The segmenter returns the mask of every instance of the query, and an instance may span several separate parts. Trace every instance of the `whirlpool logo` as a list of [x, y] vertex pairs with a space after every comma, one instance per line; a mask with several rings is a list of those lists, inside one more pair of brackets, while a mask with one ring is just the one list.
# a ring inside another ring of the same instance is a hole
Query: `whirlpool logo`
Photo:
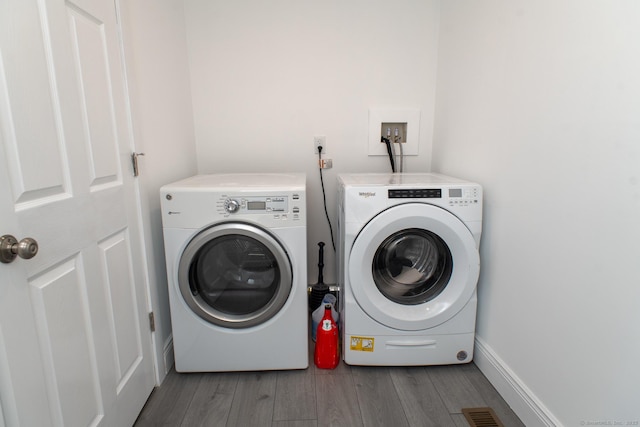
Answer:
[[359, 196], [362, 197], [366, 198], [373, 197], [376, 195], [376, 192], [359, 192]]

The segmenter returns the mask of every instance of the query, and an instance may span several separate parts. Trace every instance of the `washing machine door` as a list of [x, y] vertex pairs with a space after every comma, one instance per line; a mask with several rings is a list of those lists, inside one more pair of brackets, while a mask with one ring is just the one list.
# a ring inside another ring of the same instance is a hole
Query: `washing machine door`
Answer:
[[417, 203], [408, 203], [392, 207], [378, 214], [358, 234], [351, 249], [348, 263], [349, 285], [358, 304], [372, 319], [389, 327], [401, 330], [419, 330], [434, 327], [450, 319], [463, 308], [475, 292], [479, 271], [479, 256], [472, 233], [457, 217], [444, 209], [433, 205]]
[[268, 232], [253, 225], [242, 223], [223, 223], [204, 230], [195, 236], [186, 247], [180, 259], [178, 270], [178, 285], [183, 299], [193, 312], [208, 322], [227, 328], [248, 328], [264, 323], [277, 314], [287, 301], [292, 289], [292, 267], [289, 257], [280, 243]]

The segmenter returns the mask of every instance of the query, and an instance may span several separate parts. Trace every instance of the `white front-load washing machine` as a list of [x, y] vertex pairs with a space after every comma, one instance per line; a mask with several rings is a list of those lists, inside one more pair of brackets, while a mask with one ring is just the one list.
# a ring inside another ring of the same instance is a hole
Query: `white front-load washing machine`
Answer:
[[306, 234], [306, 179], [304, 174], [214, 174], [196, 176], [161, 187], [161, 203], [175, 363], [177, 372], [236, 371], [296, 369], [308, 368], [308, 350]]
[[477, 299], [476, 288], [479, 272], [479, 247], [482, 225], [482, 187], [477, 184], [438, 174], [404, 174], [339, 174], [338, 221], [339, 246], [338, 253], [338, 282], [343, 293], [339, 301], [344, 362], [355, 365], [433, 365], [467, 363], [473, 359]]

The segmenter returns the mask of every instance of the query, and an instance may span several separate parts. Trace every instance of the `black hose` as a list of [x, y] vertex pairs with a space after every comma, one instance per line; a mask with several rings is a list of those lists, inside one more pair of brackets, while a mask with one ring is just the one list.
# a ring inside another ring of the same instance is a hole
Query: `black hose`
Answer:
[[384, 142], [386, 145], [389, 158], [391, 166], [392, 172], [396, 172], [394, 159], [393, 158], [393, 153], [391, 145], [391, 141], [387, 138], [383, 137], [381, 137], [381, 142]]

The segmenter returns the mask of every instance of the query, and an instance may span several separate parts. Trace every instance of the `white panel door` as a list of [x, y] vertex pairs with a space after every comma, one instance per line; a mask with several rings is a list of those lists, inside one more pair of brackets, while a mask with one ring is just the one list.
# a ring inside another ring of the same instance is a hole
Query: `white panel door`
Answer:
[[33, 258], [0, 265], [0, 426], [131, 426], [154, 386], [146, 291], [144, 283], [136, 191], [129, 158], [132, 148], [125, 82], [120, 54], [116, 5], [113, 0], [0, 0], [0, 235], [12, 234], [19, 240], [28, 236], [39, 242], [39, 253]]

